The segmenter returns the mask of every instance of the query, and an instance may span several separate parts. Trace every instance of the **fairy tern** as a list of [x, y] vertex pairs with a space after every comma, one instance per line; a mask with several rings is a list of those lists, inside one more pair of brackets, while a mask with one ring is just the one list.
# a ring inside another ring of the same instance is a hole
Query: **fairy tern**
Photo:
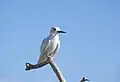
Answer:
[[83, 77], [80, 81], [81, 82], [91, 81], [86, 77]]
[[58, 51], [60, 47], [60, 43], [59, 36], [60, 33], [67, 33], [65, 32], [60, 30], [60, 28], [56, 26], [55, 26], [51, 28], [50, 33], [46, 38], [44, 38], [40, 47], [41, 56], [40, 54], [39, 59], [37, 64], [39, 64], [44, 62], [48, 59], [46, 58], [49, 57], [54, 58], [54, 57]]

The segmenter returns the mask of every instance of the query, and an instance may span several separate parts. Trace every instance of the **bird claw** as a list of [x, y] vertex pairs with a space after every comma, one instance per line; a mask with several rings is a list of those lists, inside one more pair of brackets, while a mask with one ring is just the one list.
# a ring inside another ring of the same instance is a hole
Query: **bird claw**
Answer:
[[51, 62], [49, 61], [54, 61], [54, 57], [48, 56], [48, 61]]

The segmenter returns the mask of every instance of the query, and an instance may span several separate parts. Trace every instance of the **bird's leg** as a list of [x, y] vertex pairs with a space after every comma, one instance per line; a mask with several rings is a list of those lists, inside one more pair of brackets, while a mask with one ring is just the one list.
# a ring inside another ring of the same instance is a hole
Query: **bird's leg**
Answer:
[[54, 61], [54, 57], [50, 55], [47, 55], [47, 60], [48, 62], [53, 61]]

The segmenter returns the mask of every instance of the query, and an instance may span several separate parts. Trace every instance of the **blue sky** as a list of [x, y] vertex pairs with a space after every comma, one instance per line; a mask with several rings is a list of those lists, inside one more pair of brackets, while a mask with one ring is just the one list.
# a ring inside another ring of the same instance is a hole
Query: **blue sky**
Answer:
[[49, 65], [39, 69], [29, 71], [25, 72], [25, 63], [28, 62], [35, 64], [40, 54], [40, 50], [39, 50], [43, 37], [47, 36], [51, 27], [56, 24], [63, 30], [68, 33], [60, 36], [61, 42], [61, 46], [60, 50], [55, 58], [55, 60], [62, 72], [67, 81], [68, 82], [79, 82], [83, 76], [87, 76], [91, 81], [89, 82], [120, 82], [120, 43], [120, 1], [118, 0], [58, 0], [19, 0], [0, 0], [0, 62], [0, 82], [56, 82], [58, 80]]

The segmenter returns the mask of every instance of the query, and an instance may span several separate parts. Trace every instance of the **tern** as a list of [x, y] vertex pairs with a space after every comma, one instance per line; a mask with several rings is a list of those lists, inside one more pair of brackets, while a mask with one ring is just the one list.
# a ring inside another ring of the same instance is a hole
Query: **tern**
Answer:
[[60, 27], [55, 26], [51, 28], [50, 33], [47, 37], [44, 38], [40, 47], [41, 56], [40, 54], [39, 59], [37, 63], [38, 64], [45, 62], [49, 56], [51, 59], [55, 59], [54, 58], [60, 47], [60, 43], [59, 34], [62, 33], [67, 33], [63, 31], [59, 28]]
[[81, 82], [91, 81], [86, 77], [83, 77], [80, 81]]

